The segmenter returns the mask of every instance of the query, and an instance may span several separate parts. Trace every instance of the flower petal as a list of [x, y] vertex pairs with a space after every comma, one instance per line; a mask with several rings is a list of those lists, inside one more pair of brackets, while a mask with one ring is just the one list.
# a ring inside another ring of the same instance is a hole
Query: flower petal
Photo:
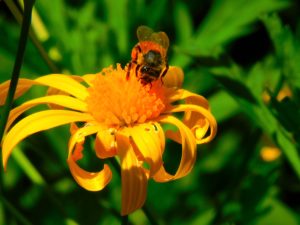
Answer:
[[183, 83], [184, 75], [183, 70], [179, 67], [174, 66], [170, 66], [164, 78], [163, 79], [164, 86], [169, 87], [174, 87], [181, 88]]
[[112, 177], [112, 173], [108, 165], [104, 163], [104, 167], [101, 171], [97, 172], [89, 172], [84, 170], [77, 165], [75, 161], [71, 157], [68, 161], [71, 173], [73, 176], [75, 180], [80, 186], [89, 191], [99, 191], [103, 189], [110, 181]]
[[[74, 133], [71, 137], [69, 143], [69, 148], [68, 159], [67, 161], [72, 175], [77, 183], [82, 187], [89, 191], [99, 191], [103, 189], [110, 181], [112, 177], [112, 173], [108, 165], [104, 163], [104, 168], [98, 172], [89, 172], [81, 168], [77, 165], [76, 161], [81, 158], [81, 152], [83, 149], [83, 144], [86, 136], [93, 134], [99, 131], [99, 126], [89, 125], [91, 126], [85, 126], [82, 128], [77, 129]], [[80, 151], [80, 156], [78, 156], [78, 151]], [[75, 152], [74, 150], [75, 147]]]
[[[18, 98], [19, 97], [25, 93], [34, 83], [33, 81], [29, 79], [24, 79], [22, 78], [18, 80], [18, 84], [15, 92], [14, 99]], [[4, 105], [7, 95], [9, 89], [10, 81], [10, 80], [5, 82], [1, 84], [0, 85], [0, 106], [3, 105]]]
[[160, 122], [162, 123], [166, 123], [174, 125], [179, 129], [180, 138], [181, 138], [180, 142], [182, 145], [182, 155], [181, 159], [180, 164], [176, 173], [174, 176], [166, 172], [163, 166], [160, 169], [158, 173], [154, 176], [154, 180], [158, 182], [166, 182], [171, 180], [178, 179], [185, 176], [190, 172], [193, 167], [196, 157], [196, 141], [190, 129], [181, 122], [180, 120], [173, 116], [167, 115], [168, 116], [164, 116], [160, 117]]
[[169, 101], [172, 102], [178, 101], [181, 100], [185, 100], [186, 103], [191, 103], [196, 104], [207, 109], [209, 109], [209, 105], [207, 100], [206, 98], [202, 96], [188, 91], [183, 89], [178, 89], [174, 91], [173, 91], [171, 95], [169, 97]]
[[76, 80], [81, 82], [82, 81], [83, 81], [89, 85], [87, 86], [92, 86], [92, 82], [95, 78], [97, 75], [98, 74], [86, 74], [82, 76], [71, 76]]
[[162, 160], [162, 156], [164, 144], [161, 144], [165, 142], [164, 133], [161, 127], [158, 123], [147, 123], [143, 124], [136, 125], [130, 128], [126, 129], [132, 138], [132, 139], [138, 150], [141, 154], [146, 162], [150, 165], [150, 177], [154, 175], [162, 165], [163, 161]]
[[[76, 76], [69, 75], [57, 74], [49, 74], [51, 75], [42, 76], [37, 78], [33, 80], [27, 79], [22, 78], [18, 80], [18, 83], [16, 91], [14, 97], [15, 99], [19, 97], [23, 94], [34, 85], [38, 85], [36, 84], [48, 86], [52, 89], [56, 89], [64, 92], [74, 96], [79, 99], [83, 100], [87, 97], [88, 93], [86, 87], [79, 83], [75, 78]], [[8, 91], [10, 83], [10, 81], [7, 81], [1, 84], [0, 85], [0, 105], [4, 105], [5, 101]], [[91, 79], [89, 75], [86, 79], [87, 80]], [[82, 79], [85, 80], [85, 78]]]
[[62, 110], [45, 110], [47, 111], [38, 112], [30, 115], [26, 117], [20, 121], [14, 126], [12, 128], [3, 139], [2, 148], [2, 153], [3, 159], [2, 157], [4, 168], [6, 168], [7, 161], [14, 147], [21, 141], [25, 138], [34, 133], [52, 128], [58, 126], [69, 123], [79, 121], [89, 121], [93, 119], [89, 114], [76, 112], [72, 111]]
[[122, 187], [122, 204], [121, 215], [127, 215], [138, 209], [142, 207], [146, 199], [147, 185], [147, 177], [145, 172], [138, 161], [130, 142], [127, 136], [123, 135], [118, 132], [116, 135], [116, 139], [117, 143], [118, 153], [120, 157], [121, 165]]
[[88, 95], [87, 88], [74, 79], [73, 79], [71, 75], [55, 74], [49, 74], [51, 75], [41, 76], [34, 80], [37, 84], [48, 86], [65, 92], [76, 97], [77, 98], [81, 100], [85, 100], [85, 99]]
[[117, 153], [115, 135], [115, 131], [112, 129], [103, 128], [105, 129], [101, 129], [97, 134], [97, 136], [95, 142], [95, 148], [96, 154], [99, 158], [103, 159], [115, 156]]
[[69, 96], [61, 95], [53, 95], [51, 96], [47, 96], [38, 98], [28, 101], [17, 107], [12, 110], [9, 115], [8, 121], [6, 126], [6, 130], [8, 129], [15, 120], [20, 115], [27, 110], [37, 105], [42, 104], [54, 104], [60, 106], [61, 106], [75, 110], [85, 112], [87, 111], [87, 107], [86, 103], [78, 99]]
[[[198, 105], [190, 104], [180, 104], [182, 105], [177, 105], [170, 109], [165, 112], [169, 113], [182, 112], [186, 112], [186, 116], [185, 114], [183, 121], [193, 132], [195, 136], [198, 145], [199, 144], [206, 143], [210, 141], [215, 137], [217, 130], [217, 124], [215, 119], [208, 109], [205, 108]], [[209, 135], [205, 138], [206, 132], [210, 129]]]

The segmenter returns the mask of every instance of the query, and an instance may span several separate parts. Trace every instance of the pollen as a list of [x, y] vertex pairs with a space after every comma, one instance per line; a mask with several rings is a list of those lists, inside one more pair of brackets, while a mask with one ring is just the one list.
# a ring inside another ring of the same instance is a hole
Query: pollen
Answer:
[[89, 95], [86, 100], [88, 106], [88, 110], [95, 119], [99, 123], [109, 127], [114, 127], [129, 126], [138, 123], [143, 123], [148, 120], [154, 119], [162, 113], [166, 107], [165, 89], [160, 79], [150, 84], [144, 85], [141, 82], [136, 76], [134, 70], [131, 71], [128, 80], [126, 77], [127, 71], [118, 64], [116, 68], [111, 67], [103, 69], [99, 74], [97, 74], [91, 85], [88, 89]]

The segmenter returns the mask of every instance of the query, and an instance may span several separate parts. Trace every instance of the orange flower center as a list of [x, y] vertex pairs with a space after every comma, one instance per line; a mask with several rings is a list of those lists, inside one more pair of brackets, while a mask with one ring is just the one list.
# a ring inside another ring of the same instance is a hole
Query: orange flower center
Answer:
[[98, 122], [110, 127], [115, 126], [115, 127], [126, 126], [136, 123], [143, 123], [147, 120], [153, 119], [159, 116], [166, 106], [165, 94], [165, 90], [160, 79], [147, 85], [142, 85], [136, 76], [133, 68], [128, 79], [126, 79], [126, 70], [122, 69], [118, 64], [116, 69], [110, 67], [102, 70], [102, 72], [96, 75], [91, 87], [88, 88], [89, 95], [86, 100], [88, 106], [88, 110]]

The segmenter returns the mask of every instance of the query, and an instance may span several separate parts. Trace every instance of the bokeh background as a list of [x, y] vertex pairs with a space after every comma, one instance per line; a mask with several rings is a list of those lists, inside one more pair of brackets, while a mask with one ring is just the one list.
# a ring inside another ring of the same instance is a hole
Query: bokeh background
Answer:
[[[218, 135], [210, 144], [199, 146], [197, 162], [192, 172], [184, 179], [162, 184], [149, 181], [147, 205], [158, 224], [225, 225], [251, 224], [260, 225], [300, 225], [300, 159], [299, 155], [300, 113], [299, 97], [300, 77], [300, 2], [296, 0], [190, 0], [98, 0], [54, 0], [48, 1], [36, 0], [32, 21], [32, 25], [20, 77], [32, 78], [50, 73], [83, 74], [100, 72], [103, 67], [118, 63], [125, 65], [130, 59], [131, 50], [137, 41], [136, 28], [143, 23], [157, 31], [165, 31], [170, 39], [169, 64], [182, 67], [185, 73], [184, 88], [203, 95], [209, 100], [212, 111], [218, 122]], [[6, 172], [1, 171], [0, 224], [7, 225], [24, 224], [65, 224], [69, 225], [120, 224], [120, 178], [117, 171], [113, 170], [113, 180], [103, 191], [94, 193], [83, 190], [73, 180], [66, 163], [69, 128], [65, 126], [31, 136], [14, 150]], [[11, 78], [20, 32], [20, 19], [22, 15], [22, 1], [2, 0], [0, 4], [0, 82]], [[180, 147], [169, 142], [164, 156], [168, 170], [174, 171], [180, 159]], [[151, 224], [141, 209], [129, 216], [129, 224]], [[98, 168], [101, 162], [95, 159], [92, 150], [82, 163], [88, 169]], [[45, 89], [35, 88], [23, 98], [27, 99], [44, 93]], [[21, 98], [13, 104], [18, 105], [25, 99]]]

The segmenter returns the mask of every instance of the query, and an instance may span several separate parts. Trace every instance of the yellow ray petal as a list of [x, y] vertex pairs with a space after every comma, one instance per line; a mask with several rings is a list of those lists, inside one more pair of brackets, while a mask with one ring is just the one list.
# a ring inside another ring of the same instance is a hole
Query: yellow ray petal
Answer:
[[174, 91], [173, 91], [169, 97], [169, 101], [172, 102], [178, 101], [181, 100], [185, 100], [186, 103], [191, 103], [196, 104], [207, 109], [209, 109], [209, 105], [207, 100], [206, 98], [202, 96], [188, 91], [183, 89], [179, 89]]
[[72, 78], [80, 82], [84, 81], [86, 83], [90, 86], [92, 86], [92, 82], [95, 78], [97, 75], [98, 74], [86, 74], [82, 76], [73, 76], [75, 75], [71, 76], [74, 77]]
[[[14, 99], [18, 98], [19, 97], [25, 93], [34, 83], [32, 80], [22, 78], [18, 80], [18, 83], [14, 97]], [[3, 105], [4, 105], [7, 95], [10, 83], [10, 80], [5, 82], [1, 84], [0, 85], [0, 106]]]
[[[180, 104], [182, 105], [177, 105], [165, 112], [168, 113], [182, 112], [186, 112], [189, 114], [184, 116], [184, 122], [193, 132], [195, 136], [198, 145], [199, 144], [206, 143], [210, 141], [215, 137], [217, 130], [217, 124], [215, 119], [211, 113], [210, 112], [210, 111], [203, 107], [197, 105], [189, 104]], [[209, 136], [205, 137], [204, 136], [208, 130], [209, 128], [210, 130]]]
[[122, 185], [122, 204], [121, 215], [127, 215], [131, 213], [137, 209], [141, 208], [144, 203], [146, 198], [147, 184], [147, 177], [145, 172], [138, 161], [129, 140], [129, 138], [123, 135], [118, 132], [116, 135], [117, 145], [121, 163]]
[[56, 74], [49, 74], [51, 75], [42, 76], [34, 80], [37, 84], [48, 86], [65, 92], [76, 97], [77, 98], [81, 100], [85, 100], [85, 99], [88, 95], [87, 88], [74, 79], [70, 75]]
[[91, 126], [85, 126], [82, 128], [77, 129], [75, 132], [70, 139], [69, 144], [69, 148], [68, 159], [67, 161], [70, 168], [71, 173], [75, 180], [79, 185], [87, 190], [92, 191], [99, 191], [103, 189], [110, 181], [112, 177], [112, 173], [108, 165], [104, 163], [104, 168], [98, 172], [90, 172], [86, 171], [78, 166], [76, 162], [79, 158], [76, 152], [73, 152], [74, 148], [79, 147], [76, 145], [80, 145], [81, 149], [84, 142], [86, 136], [93, 134], [99, 131], [99, 126], [89, 125]]
[[38, 98], [28, 101], [17, 107], [12, 110], [9, 115], [8, 121], [6, 126], [6, 130], [8, 129], [15, 120], [20, 115], [27, 110], [37, 105], [42, 104], [53, 104], [61, 106], [75, 110], [85, 112], [87, 111], [87, 107], [86, 103], [78, 99], [69, 96], [59, 95], [54, 95], [50, 96], [47, 96]]
[[71, 173], [75, 180], [80, 186], [89, 191], [99, 191], [103, 189], [110, 181], [112, 177], [112, 173], [108, 165], [104, 163], [104, 167], [101, 171], [97, 172], [90, 172], [86, 171], [79, 167], [73, 159], [72, 156], [69, 160], [68, 158], [68, 164], [70, 168]]
[[62, 110], [45, 110], [47, 111], [38, 112], [30, 115], [26, 117], [17, 123], [6, 135], [3, 140], [2, 146], [2, 150], [3, 162], [4, 168], [6, 168], [7, 161], [14, 147], [21, 141], [28, 136], [32, 134], [58, 126], [78, 121], [89, 121], [93, 119], [89, 114], [76, 112], [72, 111]]
[[[60, 90], [76, 97], [82, 100], [86, 98], [88, 94], [86, 88], [76, 80], [76, 76], [67, 75], [59, 74], [52, 74], [48, 75], [39, 77], [35, 80], [25, 79], [22, 78], [18, 80], [18, 83], [15, 95], [14, 97], [15, 99], [19, 97], [23, 94], [30, 88], [34, 85], [38, 84], [41, 85], [48, 86], [52, 88]], [[0, 85], [0, 105], [3, 105], [5, 101], [9, 87], [10, 81], [7, 81], [1, 84]], [[81, 80], [87, 80], [91, 79], [91, 75], [86, 78], [82, 78]]]
[[180, 143], [182, 144], [182, 155], [181, 159], [180, 164], [177, 171], [174, 176], [166, 172], [163, 166], [162, 166], [158, 172], [154, 177], [154, 179], [158, 182], [166, 182], [170, 180], [178, 179], [182, 177], [187, 175], [191, 170], [193, 167], [196, 157], [196, 142], [194, 136], [188, 127], [183, 124], [180, 120], [173, 116], [167, 115], [168, 116], [163, 116], [160, 118], [160, 122], [175, 125], [179, 130], [180, 137], [181, 139]]
[[[89, 74], [82, 76], [72, 75], [68, 75], [73, 79], [80, 83], [83, 82], [87, 83], [89, 85], [87, 86], [92, 86], [92, 82], [90, 81], [94, 80], [96, 75], [94, 74]], [[49, 87], [47, 91], [47, 95], [69, 95], [64, 90], [60, 90], [52, 87]], [[51, 104], [49, 104], [49, 107], [52, 109], [62, 109], [63, 107], [57, 105]]]
[[165, 142], [164, 133], [161, 127], [158, 123], [147, 123], [145, 124], [140, 124], [130, 128], [126, 129], [132, 138], [138, 150], [141, 154], [146, 162], [150, 165], [150, 176], [154, 175], [162, 165], [163, 161], [162, 160], [162, 156], [164, 144], [161, 144]]
[[[47, 94], [47, 96], [56, 95], [61, 95], [68, 96], [70, 95], [65, 92], [61, 90], [59, 90], [55, 88], [49, 87], [47, 90], [46, 96]], [[63, 109], [64, 107], [54, 104], [50, 103], [48, 104], [47, 104], [50, 109]]]
[[105, 129], [101, 129], [97, 134], [97, 136], [95, 142], [95, 147], [96, 155], [100, 158], [102, 159], [112, 157], [116, 155], [117, 153], [115, 136], [115, 132], [114, 129], [110, 129], [104, 128]]

